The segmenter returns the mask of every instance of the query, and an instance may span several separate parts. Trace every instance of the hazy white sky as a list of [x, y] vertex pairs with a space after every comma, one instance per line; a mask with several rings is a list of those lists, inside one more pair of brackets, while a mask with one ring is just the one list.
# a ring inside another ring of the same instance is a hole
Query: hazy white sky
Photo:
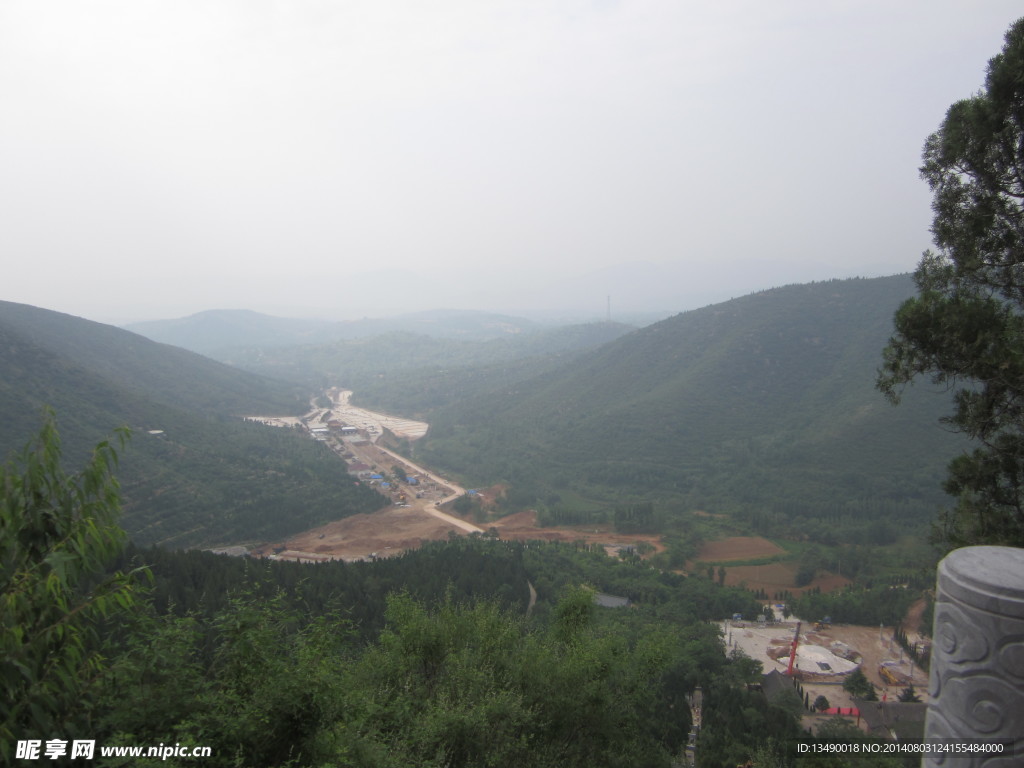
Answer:
[[107, 321], [172, 317], [212, 308], [247, 308], [271, 313], [342, 318], [432, 307], [518, 310], [559, 304], [603, 314], [609, 294], [616, 309], [684, 309], [783, 283], [910, 271], [930, 241], [930, 193], [918, 174], [921, 147], [953, 101], [976, 92], [1009, 24], [1024, 12], [1019, 0], [800, 1], [572, 0], [94, 0], [0, 0], [0, 297]]

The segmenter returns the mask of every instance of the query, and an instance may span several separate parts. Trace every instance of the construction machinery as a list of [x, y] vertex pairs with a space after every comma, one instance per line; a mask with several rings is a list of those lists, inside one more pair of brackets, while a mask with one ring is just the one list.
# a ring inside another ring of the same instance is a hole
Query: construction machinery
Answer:
[[906, 678], [898, 668], [896, 662], [882, 662], [878, 668], [879, 675], [887, 685], [901, 685], [906, 682]]
[[831, 616], [826, 616], [819, 621], [815, 623], [815, 630], [818, 631], [829, 629], [831, 628]]
[[797, 621], [796, 629], [792, 643], [788, 666], [786, 674], [791, 677], [794, 672], [794, 665], [799, 641], [799, 637], [801, 626], [801, 622]]

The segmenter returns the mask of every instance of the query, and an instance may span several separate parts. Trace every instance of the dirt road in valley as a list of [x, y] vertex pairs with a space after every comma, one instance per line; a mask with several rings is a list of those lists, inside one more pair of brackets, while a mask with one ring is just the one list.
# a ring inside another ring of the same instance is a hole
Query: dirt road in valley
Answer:
[[428, 514], [470, 533], [484, 533], [483, 529], [457, 517], [442, 512], [438, 507], [452, 501], [465, 494], [466, 490], [452, 482], [448, 481], [388, 449], [378, 445], [377, 450], [392, 457], [399, 463], [412, 470], [411, 474], [427, 478], [433, 482], [450, 490], [449, 494], [433, 504], [422, 505], [421, 508]]
[[[276, 542], [271, 542], [255, 549], [261, 554], [277, 558], [312, 562], [333, 559], [356, 560], [397, 555], [408, 549], [418, 548], [424, 541], [446, 539], [453, 531], [461, 534], [485, 532], [480, 527], [439, 508], [466, 493], [462, 487], [376, 443], [383, 428], [413, 440], [426, 432], [428, 424], [358, 409], [349, 405], [350, 391], [330, 392], [334, 405], [328, 414], [318, 408], [309, 424], [322, 425], [332, 418], [359, 428], [370, 439], [331, 436], [324, 441], [348, 463], [371, 468], [379, 474], [388, 473], [395, 464], [403, 467], [406, 475], [418, 477], [419, 485], [379, 485], [381, 492], [395, 503], [375, 513], [350, 516]], [[340, 472], [347, 469], [347, 464], [339, 467]], [[275, 420], [259, 419], [274, 424]]]
[[[426, 432], [428, 424], [353, 408], [349, 403], [351, 391], [339, 390], [329, 393], [333, 403], [330, 413], [320, 408], [305, 420], [311, 425], [322, 425], [333, 419], [360, 428], [367, 437], [325, 437], [326, 444], [351, 464], [370, 469], [379, 474], [391, 474], [392, 466], [401, 465], [405, 474], [417, 476], [420, 483], [379, 489], [396, 503], [373, 514], [351, 516], [277, 542], [268, 543], [254, 550], [266, 555], [286, 559], [313, 561], [333, 559], [355, 560], [395, 555], [419, 546], [425, 541], [444, 539], [453, 534], [484, 533], [484, 528], [441, 508], [468, 492], [461, 486], [381, 445], [377, 440], [383, 427], [391, 431], [407, 429], [405, 436], [414, 439]], [[603, 545], [613, 557], [620, 548], [643, 542], [658, 550], [664, 548], [657, 535], [621, 534], [604, 525], [585, 530], [538, 527], [535, 512], [521, 512], [486, 523], [486, 527], [495, 529], [502, 539], [517, 540], [581, 541]], [[480, 499], [493, 504], [495, 492], [481, 492]], [[276, 420], [253, 417], [266, 423], [280, 423]]]
[[[447, 539], [451, 534], [483, 533], [485, 529], [438, 507], [460, 497], [466, 490], [436, 473], [374, 443], [345, 441], [333, 447], [340, 454], [350, 454], [349, 461], [388, 472], [394, 464], [399, 464], [420, 478], [420, 485], [395, 487], [386, 492], [397, 502], [375, 513], [350, 516], [276, 542], [269, 543], [255, 549], [263, 555], [292, 560], [313, 561], [340, 559], [349, 561], [398, 555], [427, 541]], [[538, 527], [535, 512], [521, 512], [486, 523], [485, 528], [494, 528], [502, 539], [514, 540], [582, 541], [604, 545], [609, 554], [615, 556], [617, 548], [646, 542], [656, 549], [664, 548], [657, 535], [619, 534], [606, 525], [584, 530]], [[494, 492], [482, 490], [480, 498], [493, 503]], [[406, 500], [399, 505], [399, 493], [406, 494]]]

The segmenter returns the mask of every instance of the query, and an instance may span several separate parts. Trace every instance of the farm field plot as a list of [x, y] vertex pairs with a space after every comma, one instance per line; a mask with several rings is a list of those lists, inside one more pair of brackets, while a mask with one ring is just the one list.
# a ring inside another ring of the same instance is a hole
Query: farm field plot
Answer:
[[536, 524], [536, 511], [524, 511], [501, 518], [484, 526], [495, 528], [502, 539], [509, 540], [539, 540], [569, 542], [577, 541], [603, 545], [610, 554], [614, 554], [618, 548], [632, 546], [642, 542], [650, 545], [654, 551], [660, 551], [664, 548], [659, 535], [649, 534], [624, 534], [613, 531], [606, 526], [570, 528], [541, 527]]
[[763, 537], [745, 536], [737, 536], [706, 543], [699, 552], [697, 560], [707, 562], [717, 562], [740, 561], [786, 554], [785, 550]]
[[743, 586], [752, 590], [764, 589], [769, 595], [787, 590], [796, 596], [808, 590], [818, 588], [823, 592], [830, 592], [851, 584], [851, 580], [833, 573], [821, 572], [806, 587], [796, 587], [797, 564], [793, 562], [777, 562], [762, 565], [726, 566], [725, 584], [729, 586]]

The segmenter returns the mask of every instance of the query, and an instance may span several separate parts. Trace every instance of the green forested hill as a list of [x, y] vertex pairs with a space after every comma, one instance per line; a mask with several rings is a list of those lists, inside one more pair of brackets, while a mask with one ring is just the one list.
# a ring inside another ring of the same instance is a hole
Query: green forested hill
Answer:
[[518, 488], [520, 502], [554, 506], [577, 498], [603, 504], [634, 497], [681, 501], [693, 506], [744, 512], [770, 526], [773, 515], [809, 515], [820, 519], [852, 513], [879, 515], [913, 511], [929, 516], [942, 501], [940, 485], [946, 463], [959, 448], [959, 439], [942, 431], [935, 422], [948, 407], [947, 394], [913, 391], [899, 408], [889, 406], [873, 384], [895, 308], [914, 291], [909, 275], [787, 286], [685, 313], [629, 334], [540, 377], [499, 386], [431, 413], [431, 433], [416, 446], [420, 459], [461, 472], [474, 484], [506, 480]]
[[291, 386], [240, 371], [189, 352], [153, 342], [120, 329], [29, 306], [1, 302], [0, 315], [0, 454], [6, 455], [27, 443], [38, 432], [44, 407], [55, 408], [68, 466], [77, 466], [89, 448], [119, 426], [128, 426], [135, 434], [123, 453], [120, 475], [125, 503], [124, 526], [138, 542], [185, 546], [199, 546], [281, 536], [331, 519], [379, 507], [380, 497], [365, 488], [354, 486], [338, 459], [304, 437], [243, 422], [242, 414], [286, 414], [302, 412], [305, 396]]
[[155, 343], [141, 336], [110, 326], [23, 304], [0, 302], [0, 330], [9, 342], [5, 362], [16, 366], [19, 349], [23, 355], [31, 348], [57, 358], [66, 369], [73, 365], [80, 371], [113, 382], [127, 389], [145, 393], [147, 400], [209, 414], [240, 414], [265, 412], [300, 413], [306, 408], [306, 393], [275, 380], [246, 374], [231, 367], [177, 347]]

